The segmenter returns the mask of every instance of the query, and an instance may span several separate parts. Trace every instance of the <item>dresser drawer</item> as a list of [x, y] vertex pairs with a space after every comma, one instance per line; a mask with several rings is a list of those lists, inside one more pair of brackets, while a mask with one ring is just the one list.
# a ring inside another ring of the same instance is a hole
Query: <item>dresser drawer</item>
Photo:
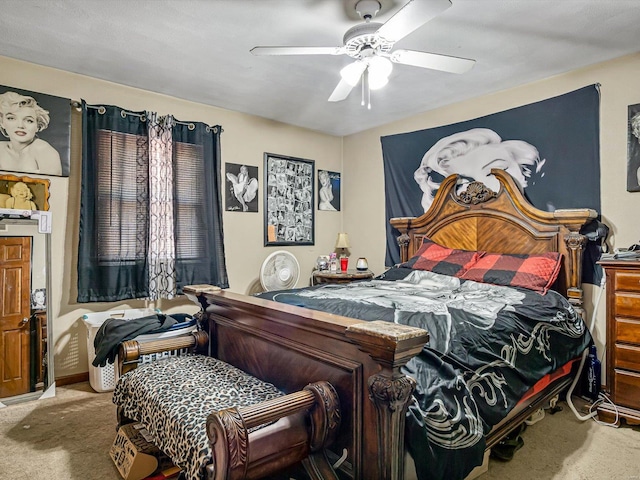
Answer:
[[615, 291], [625, 291], [636, 292], [640, 293], [640, 273], [636, 272], [617, 271], [615, 274]]
[[640, 373], [628, 372], [616, 369], [614, 373], [614, 391], [615, 398], [614, 400], [616, 404], [636, 409], [640, 409]]
[[640, 318], [640, 294], [636, 294], [616, 292], [614, 301], [615, 303], [615, 316], [636, 317]]
[[618, 368], [640, 372], [640, 346], [635, 346], [616, 344], [614, 348], [615, 360], [615, 368]]
[[617, 342], [635, 344], [640, 345], [640, 320], [629, 319], [625, 318], [615, 318], [615, 339], [611, 339]]

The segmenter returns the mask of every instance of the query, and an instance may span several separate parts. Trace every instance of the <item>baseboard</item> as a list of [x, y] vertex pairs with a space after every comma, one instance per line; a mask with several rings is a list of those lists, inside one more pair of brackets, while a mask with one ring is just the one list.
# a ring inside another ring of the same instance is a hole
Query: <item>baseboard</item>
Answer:
[[85, 382], [89, 381], [89, 372], [84, 372], [55, 378], [56, 386], [60, 387], [61, 386], [69, 385], [77, 383]]

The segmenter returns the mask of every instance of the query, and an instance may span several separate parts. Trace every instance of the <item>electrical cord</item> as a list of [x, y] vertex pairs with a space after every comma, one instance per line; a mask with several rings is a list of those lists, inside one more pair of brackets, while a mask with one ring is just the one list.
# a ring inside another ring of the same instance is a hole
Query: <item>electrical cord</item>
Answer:
[[[577, 384], [581, 377], [583, 367], [589, 352], [589, 348], [584, 350], [576, 375], [566, 394], [566, 402], [578, 420], [585, 421], [593, 418], [596, 423], [607, 426], [618, 427], [619, 413], [617, 406], [612, 402], [605, 393], [599, 393], [599, 397], [589, 408], [589, 413], [586, 415], [581, 415], [578, 411], [573, 402], [572, 397], [573, 392]], [[594, 410], [602, 403], [607, 403], [611, 405], [615, 412], [615, 419], [614, 423], [603, 422], [597, 419], [597, 410]], [[603, 270], [602, 278], [600, 285], [600, 289], [594, 305], [590, 323], [587, 327], [592, 334], [595, 322], [600, 301], [605, 288], [605, 274]]]
[[[617, 428], [620, 426], [619, 419], [619, 411], [617, 407], [610, 399], [607, 394], [601, 392], [597, 401], [592, 404], [589, 408], [590, 413], [601, 404], [605, 403], [609, 404], [615, 413], [615, 420], [611, 423], [600, 421], [595, 415], [593, 418], [595, 422], [601, 425], [606, 426]], [[597, 416], [597, 411], [595, 412]]]
[[578, 411], [573, 403], [572, 396], [573, 391], [576, 387], [577, 383], [581, 377], [582, 370], [588, 353], [588, 348], [583, 353], [579, 367], [575, 377], [572, 383], [567, 392], [566, 398], [566, 402], [578, 420], [583, 421], [593, 418], [597, 415], [597, 411], [592, 411], [587, 415], [581, 415]]
[[332, 466], [333, 469], [336, 470], [339, 468], [346, 459], [348, 455], [348, 452], [346, 448], [345, 447], [341, 456]]

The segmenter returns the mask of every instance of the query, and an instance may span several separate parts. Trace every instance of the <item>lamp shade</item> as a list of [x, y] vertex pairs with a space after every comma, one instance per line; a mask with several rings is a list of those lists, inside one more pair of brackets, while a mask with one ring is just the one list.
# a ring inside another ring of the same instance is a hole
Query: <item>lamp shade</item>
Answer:
[[358, 84], [362, 75], [363, 71], [366, 66], [363, 62], [353, 62], [344, 67], [340, 72], [340, 74], [343, 80], [353, 87]]
[[368, 67], [369, 77], [369, 87], [373, 90], [379, 89], [385, 86], [388, 82], [388, 78], [392, 71], [393, 65], [391, 61], [384, 57], [374, 56], [369, 59]]
[[377, 90], [383, 88], [388, 82], [388, 77], [384, 77], [382, 76], [377, 77], [373, 76], [370, 73], [369, 78], [369, 88], [372, 90]]
[[346, 233], [338, 233], [338, 235], [335, 248], [350, 248], [350, 246], [348, 236]]

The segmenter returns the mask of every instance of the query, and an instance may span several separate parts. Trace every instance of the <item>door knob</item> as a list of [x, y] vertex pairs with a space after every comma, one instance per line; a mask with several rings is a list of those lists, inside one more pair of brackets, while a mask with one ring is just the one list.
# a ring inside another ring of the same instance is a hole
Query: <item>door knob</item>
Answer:
[[25, 317], [24, 317], [20, 323], [20, 327], [22, 328], [23, 327], [29, 323], [29, 318]]

